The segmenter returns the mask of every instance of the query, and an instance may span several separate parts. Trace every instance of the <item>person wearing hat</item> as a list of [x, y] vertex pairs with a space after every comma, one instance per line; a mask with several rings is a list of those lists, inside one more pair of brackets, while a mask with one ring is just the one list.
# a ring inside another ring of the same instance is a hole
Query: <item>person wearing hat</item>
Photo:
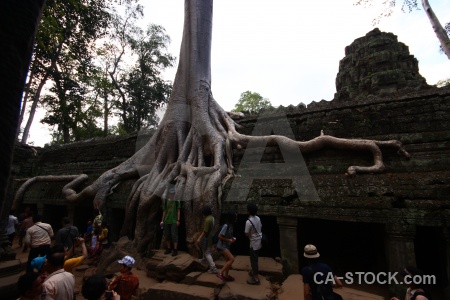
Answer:
[[[416, 284], [414, 282], [415, 277], [423, 278], [423, 272], [419, 269], [413, 266], [409, 266], [400, 271], [400, 274], [405, 278], [404, 282], [409, 283], [406, 291], [405, 300], [431, 300], [431, 295], [429, 291], [420, 283]], [[392, 297], [391, 300], [401, 300], [396, 297]]]
[[117, 262], [120, 264], [120, 272], [121, 274], [114, 278], [108, 286], [108, 290], [116, 291], [119, 296], [121, 300], [131, 300], [132, 296], [139, 287], [139, 277], [131, 272], [132, 269], [135, 263], [135, 259], [130, 256], [126, 256]]
[[[181, 206], [180, 201], [175, 198], [176, 191], [174, 187], [170, 187], [168, 193], [168, 198], [164, 200], [163, 205], [163, 213], [161, 222], [160, 226], [164, 228], [164, 232], [166, 241], [166, 249], [164, 254], [168, 254], [172, 252], [172, 256], [176, 256], [178, 253], [177, 247], [178, 245], [178, 228], [180, 224], [180, 212]], [[171, 250], [171, 242], [173, 245], [173, 250]]]
[[340, 287], [342, 287], [342, 283], [336, 276], [330, 267], [326, 264], [319, 261], [320, 254], [315, 246], [311, 244], [309, 244], [304, 247], [304, 256], [308, 261], [308, 266], [302, 268], [301, 273], [303, 277], [304, 291], [304, 299], [307, 300], [320, 300], [319, 299], [342, 300], [341, 296], [333, 291], [333, 285]]

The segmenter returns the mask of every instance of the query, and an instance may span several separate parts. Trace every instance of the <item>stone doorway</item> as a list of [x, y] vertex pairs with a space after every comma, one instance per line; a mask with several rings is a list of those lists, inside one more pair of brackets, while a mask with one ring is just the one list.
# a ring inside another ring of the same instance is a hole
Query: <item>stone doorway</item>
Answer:
[[352, 222], [337, 221], [314, 219], [298, 219], [298, 227], [299, 271], [306, 263], [303, 254], [303, 247], [310, 243], [316, 245], [321, 256], [321, 260], [330, 265], [335, 272], [340, 276], [344, 276], [346, 272], [388, 272], [385, 254], [384, 239], [384, 225], [374, 223]]

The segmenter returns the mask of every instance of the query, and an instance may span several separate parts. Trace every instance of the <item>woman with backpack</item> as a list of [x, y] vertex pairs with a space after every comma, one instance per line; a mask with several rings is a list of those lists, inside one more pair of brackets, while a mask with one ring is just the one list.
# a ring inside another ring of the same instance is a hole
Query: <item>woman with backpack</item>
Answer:
[[216, 276], [223, 281], [234, 281], [234, 278], [228, 274], [229, 271], [234, 261], [234, 257], [230, 251], [230, 246], [237, 240], [233, 235], [233, 226], [237, 220], [237, 216], [235, 212], [228, 212], [226, 219], [226, 224], [223, 225], [220, 232], [218, 236], [219, 240], [217, 244], [217, 248], [220, 253], [226, 258], [226, 262], [220, 271]]

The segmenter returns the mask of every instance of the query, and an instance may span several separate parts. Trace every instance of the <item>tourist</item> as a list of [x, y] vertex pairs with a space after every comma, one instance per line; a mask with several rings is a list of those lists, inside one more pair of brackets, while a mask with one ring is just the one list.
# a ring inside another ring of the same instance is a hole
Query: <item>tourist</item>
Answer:
[[[78, 266], [82, 264], [84, 260], [88, 257], [88, 252], [83, 238], [76, 238], [74, 243], [72, 247], [67, 252], [65, 256], [64, 269], [67, 272], [73, 272], [73, 269]], [[77, 257], [72, 257], [76, 246], [81, 246], [82, 250], [82, 255]]]
[[87, 227], [86, 226], [86, 231], [84, 235], [84, 239], [86, 243], [90, 243], [90, 241], [92, 236], [93, 230], [93, 226], [92, 221], [88, 220], [86, 225]]
[[30, 216], [30, 207], [28, 206], [26, 206], [23, 212], [19, 214], [18, 219], [20, 228], [19, 231], [19, 242], [18, 242], [20, 249], [23, 245], [23, 239], [25, 236], [26, 230], [27, 229], [33, 224], [31, 224], [28, 228], [24, 229], [23, 225], [23, 221], [28, 217]]
[[63, 245], [54, 245], [49, 251], [47, 255], [45, 266], [45, 271], [49, 274], [45, 280], [43, 284], [43, 292], [47, 296], [42, 299], [60, 300], [66, 300], [74, 298], [74, 293], [75, 279], [73, 274], [65, 271], [64, 266], [65, 251]]
[[234, 278], [228, 274], [229, 271], [234, 261], [234, 257], [230, 251], [230, 246], [237, 240], [233, 235], [233, 226], [237, 220], [237, 216], [235, 212], [229, 212], [226, 217], [226, 223], [222, 227], [220, 232], [218, 236], [219, 240], [216, 247], [219, 251], [225, 258], [226, 262], [220, 271], [216, 276], [223, 281], [234, 281]]
[[260, 250], [262, 246], [261, 239], [262, 241], [262, 225], [259, 217], [256, 216], [257, 210], [257, 206], [253, 203], [249, 203], [247, 206], [247, 210], [249, 215], [248, 219], [245, 225], [245, 235], [249, 238], [250, 244], [250, 261], [251, 269], [249, 273], [251, 277], [246, 283], [253, 285], [260, 285], [259, 274], [259, 268], [258, 259]]
[[8, 223], [6, 229], [6, 233], [8, 237], [8, 239], [11, 245], [12, 246], [16, 231], [15, 227], [19, 224], [17, 217], [14, 216], [15, 211], [12, 208], [9, 215]]
[[35, 257], [42, 256], [46, 255], [50, 249], [51, 242], [51, 238], [54, 234], [51, 225], [46, 223], [41, 222], [41, 216], [38, 214], [34, 214], [33, 219], [34, 225], [29, 228], [26, 233], [25, 240], [25, 244], [30, 247], [30, 251], [28, 256], [27, 267], [27, 272], [32, 272], [31, 262]]
[[91, 256], [93, 262], [96, 262], [100, 257], [100, 256], [104, 249], [109, 247], [109, 232], [108, 227], [106, 221], [103, 221], [100, 229], [96, 228], [94, 229], [96, 238], [93, 237], [92, 240], [97, 240], [93, 242], [95, 243], [95, 247]]
[[202, 213], [205, 217], [202, 234], [199, 237], [196, 242], [200, 247], [202, 251], [203, 255], [201, 262], [207, 262], [209, 266], [208, 273], [214, 274], [217, 273], [217, 269], [213, 260], [211, 253], [212, 253], [213, 245], [212, 238], [214, 234], [215, 220], [212, 215], [212, 211], [210, 206], [203, 206]]
[[109, 285], [108, 289], [112, 291], [116, 291], [119, 296], [121, 300], [131, 300], [136, 291], [139, 287], [139, 277], [131, 272], [132, 269], [135, 263], [135, 259], [130, 256], [126, 256], [117, 262], [120, 264], [120, 272], [121, 274], [114, 278]]
[[[28, 211], [28, 213], [24, 218], [20, 226], [21, 236], [19, 239], [19, 246], [22, 247], [22, 239], [25, 238], [27, 230], [32, 226], [34, 225], [33, 218], [34, 213], [32, 211]], [[28, 248], [25, 242], [23, 246], [23, 252], [25, 252], [29, 249]], [[23, 233], [23, 237], [22, 235]]]
[[71, 225], [70, 223], [70, 219], [67, 217], [63, 217], [61, 222], [63, 227], [60, 229], [58, 231], [55, 238], [55, 244], [59, 244], [64, 246], [67, 252], [72, 246], [75, 238], [79, 237], [79, 231], [77, 227]]
[[100, 245], [102, 249], [108, 248], [109, 246], [109, 232], [108, 225], [106, 221], [102, 221], [100, 234], [99, 234], [98, 238], [98, 242]]
[[[413, 266], [409, 266], [400, 271], [400, 273], [404, 278], [403, 282], [408, 283], [408, 287], [405, 296], [404, 300], [431, 300], [431, 293], [421, 284], [421, 280], [417, 280], [417, 276], [418, 277], [423, 280], [423, 272], [419, 269]], [[401, 300], [396, 297], [392, 297], [391, 300]], [[413, 283], [417, 281], [419, 283]]]
[[83, 284], [81, 293], [84, 298], [88, 300], [103, 300], [103, 299], [107, 300], [111, 299], [116, 300], [120, 300], [120, 296], [116, 292], [107, 290], [108, 285], [105, 275], [94, 275], [87, 278]]
[[[164, 254], [168, 254], [172, 252], [172, 256], [176, 256], [178, 253], [177, 246], [178, 248], [178, 228], [180, 224], [180, 213], [181, 205], [179, 200], [175, 198], [176, 194], [176, 191], [174, 187], [170, 187], [168, 193], [169, 193], [168, 198], [163, 201], [163, 213], [161, 222], [160, 226], [164, 228], [164, 232], [166, 241], [166, 249]], [[171, 244], [173, 244], [173, 250], [171, 250]]]
[[[309, 244], [304, 247], [304, 255], [308, 260], [308, 266], [304, 267], [301, 272], [303, 277], [304, 291], [304, 299], [307, 300], [320, 300], [318, 299], [342, 300], [341, 296], [333, 291], [333, 284], [338, 287], [342, 287], [342, 283], [336, 276], [328, 265], [317, 260], [320, 256], [315, 245]], [[333, 282], [330, 282], [329, 278], [333, 278]]]
[[99, 246], [98, 242], [99, 230], [100, 229], [96, 228], [92, 230], [94, 231], [93, 232], [91, 236], [91, 241], [90, 245], [89, 256], [92, 257], [96, 255], [96, 252], [98, 252]]
[[95, 208], [93, 212], [94, 217], [93, 222], [93, 227], [96, 228], [101, 228], [101, 225], [103, 221], [103, 217], [99, 209]]
[[36, 300], [41, 299], [43, 288], [42, 284], [45, 279], [45, 277], [40, 274], [36, 272], [30, 272], [24, 274], [19, 277], [17, 284], [20, 296], [18, 300]]

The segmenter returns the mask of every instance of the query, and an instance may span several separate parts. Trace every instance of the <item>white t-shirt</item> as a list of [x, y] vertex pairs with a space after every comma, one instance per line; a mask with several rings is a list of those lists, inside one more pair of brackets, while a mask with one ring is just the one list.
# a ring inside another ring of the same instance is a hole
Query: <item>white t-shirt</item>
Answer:
[[262, 225], [259, 217], [257, 216], [250, 216], [245, 225], [245, 232], [246, 234], [251, 233], [249, 237], [250, 241], [250, 246], [253, 250], [257, 250], [261, 249], [261, 243], [262, 233], [261, 228], [262, 230]]
[[9, 215], [9, 219], [8, 224], [6, 229], [6, 233], [7, 235], [11, 234], [15, 232], [15, 225], [19, 224], [18, 223], [18, 218], [13, 215]]
[[95, 248], [97, 245], [97, 235], [93, 235], [91, 239], [91, 248]]

